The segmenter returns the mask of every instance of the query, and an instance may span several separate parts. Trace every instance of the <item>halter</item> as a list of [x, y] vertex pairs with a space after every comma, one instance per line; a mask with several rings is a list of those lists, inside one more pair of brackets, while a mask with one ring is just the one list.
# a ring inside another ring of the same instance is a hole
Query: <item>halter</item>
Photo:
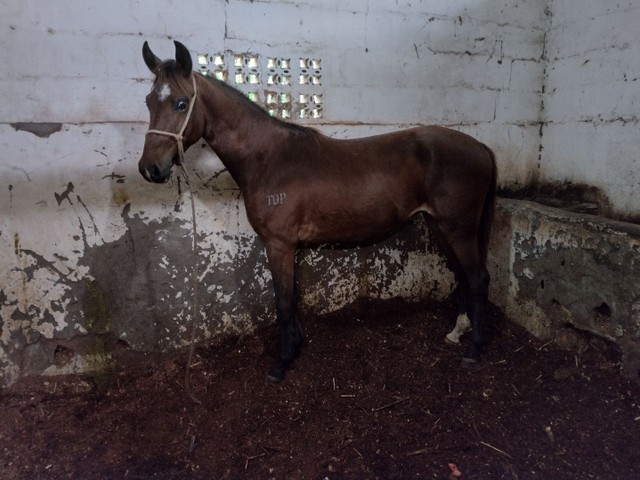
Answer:
[[179, 159], [178, 165], [183, 165], [184, 161], [184, 148], [183, 141], [184, 137], [183, 135], [189, 122], [195, 104], [197, 93], [197, 89], [195, 75], [192, 74], [192, 78], [193, 90], [194, 92], [189, 104], [188, 110], [180, 131], [176, 133], [153, 129], [149, 129], [146, 133], [146, 135], [151, 134], [165, 135], [175, 139], [178, 147]]

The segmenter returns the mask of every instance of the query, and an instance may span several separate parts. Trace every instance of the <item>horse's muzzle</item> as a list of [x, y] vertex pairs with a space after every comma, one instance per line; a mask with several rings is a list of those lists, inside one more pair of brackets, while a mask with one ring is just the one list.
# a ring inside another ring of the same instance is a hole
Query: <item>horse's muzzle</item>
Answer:
[[168, 181], [170, 177], [171, 169], [171, 164], [168, 169], [164, 170], [154, 164], [147, 166], [143, 166], [140, 162], [139, 167], [139, 172], [147, 181], [155, 183], [164, 183]]

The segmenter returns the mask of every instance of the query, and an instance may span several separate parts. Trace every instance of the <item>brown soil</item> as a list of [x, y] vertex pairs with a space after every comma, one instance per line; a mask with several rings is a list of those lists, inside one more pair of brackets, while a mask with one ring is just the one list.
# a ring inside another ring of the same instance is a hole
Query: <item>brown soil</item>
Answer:
[[493, 334], [481, 363], [473, 368], [460, 368], [461, 347], [446, 346], [442, 340], [455, 315], [451, 305], [366, 302], [323, 317], [304, 316], [308, 345], [284, 382], [275, 386], [264, 381], [269, 363], [273, 328], [217, 345], [197, 349], [191, 376], [191, 393], [203, 403], [194, 403], [183, 389], [186, 354], [145, 361], [102, 378], [74, 377], [23, 380], [0, 394], [0, 476], [5, 479], [345, 479], [452, 478], [456, 466], [463, 479], [631, 479], [640, 476], [640, 385], [618, 377], [618, 362], [592, 342], [581, 354], [566, 353], [536, 340], [492, 310]]

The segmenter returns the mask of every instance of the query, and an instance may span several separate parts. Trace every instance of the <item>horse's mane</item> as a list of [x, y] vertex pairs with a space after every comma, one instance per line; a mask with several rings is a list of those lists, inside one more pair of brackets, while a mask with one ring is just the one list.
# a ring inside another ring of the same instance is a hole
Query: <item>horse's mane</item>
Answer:
[[273, 117], [260, 105], [252, 101], [240, 91], [223, 81], [207, 75], [203, 75], [203, 77], [220, 89], [227, 93], [238, 105], [259, 115], [264, 117], [270, 121], [277, 123], [296, 133], [302, 135], [315, 137], [318, 132], [312, 128], [284, 121], [280, 119]]

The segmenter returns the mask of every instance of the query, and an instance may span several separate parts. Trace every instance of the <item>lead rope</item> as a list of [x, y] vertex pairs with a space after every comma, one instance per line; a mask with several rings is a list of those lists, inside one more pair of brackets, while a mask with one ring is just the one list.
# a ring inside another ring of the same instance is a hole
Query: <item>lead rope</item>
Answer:
[[183, 176], [188, 187], [190, 198], [192, 218], [192, 228], [193, 244], [192, 248], [193, 260], [193, 267], [191, 273], [192, 286], [193, 308], [190, 337], [190, 344], [188, 357], [185, 369], [185, 376], [184, 383], [186, 392], [192, 401], [200, 405], [203, 403], [196, 398], [191, 389], [189, 375], [193, 358], [195, 346], [195, 333], [198, 316], [198, 258], [196, 217], [194, 196], [189, 177], [184, 166], [184, 158], [185, 154], [183, 142], [184, 137], [183, 135], [189, 122], [196, 101], [197, 89], [195, 75], [192, 74], [193, 94], [185, 119], [179, 132], [175, 133], [160, 130], [150, 129], [145, 134], [155, 134], [168, 136], [175, 139], [178, 147], [179, 165]]
[[185, 368], [185, 389], [192, 401], [200, 405], [203, 403], [196, 398], [192, 391], [190, 384], [190, 377], [189, 375], [194, 353], [195, 345], [195, 334], [199, 310], [198, 303], [198, 258], [197, 235], [196, 214], [194, 196], [189, 177], [184, 166], [184, 162], [181, 162], [180, 167], [189, 191], [192, 217], [192, 229], [193, 243], [192, 247], [193, 261], [193, 265], [191, 273], [192, 281], [192, 296], [193, 300], [192, 305], [193, 310], [189, 345], [189, 352], [187, 362]]

